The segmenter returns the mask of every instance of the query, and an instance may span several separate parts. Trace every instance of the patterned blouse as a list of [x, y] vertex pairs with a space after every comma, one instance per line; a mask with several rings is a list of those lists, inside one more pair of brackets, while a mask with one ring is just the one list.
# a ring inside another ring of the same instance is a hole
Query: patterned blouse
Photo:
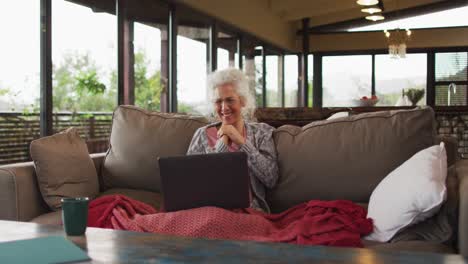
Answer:
[[[270, 209], [265, 199], [265, 188], [273, 188], [277, 182], [278, 176], [277, 155], [272, 136], [274, 128], [264, 123], [245, 123], [246, 139], [246, 143], [240, 146], [239, 151], [245, 152], [248, 157], [248, 165], [252, 191], [254, 196], [252, 200], [251, 207], [265, 211], [270, 213]], [[207, 134], [207, 129], [221, 124], [218, 122], [200, 128], [195, 132], [186, 155], [226, 152], [230, 151], [228, 147], [222, 140], [218, 140], [213, 148], [209, 142], [209, 138]]]

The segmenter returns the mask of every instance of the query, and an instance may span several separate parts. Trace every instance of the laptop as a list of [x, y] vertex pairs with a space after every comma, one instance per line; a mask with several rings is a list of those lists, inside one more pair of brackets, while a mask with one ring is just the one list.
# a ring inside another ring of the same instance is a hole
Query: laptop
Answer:
[[219, 153], [170, 157], [162, 157], [158, 158], [160, 172], [163, 202], [163, 210], [168, 212], [201, 207], [206, 206], [214, 206], [227, 209], [246, 208], [250, 207], [250, 185], [247, 162], [247, 155], [242, 152], [228, 152], [226, 153]]

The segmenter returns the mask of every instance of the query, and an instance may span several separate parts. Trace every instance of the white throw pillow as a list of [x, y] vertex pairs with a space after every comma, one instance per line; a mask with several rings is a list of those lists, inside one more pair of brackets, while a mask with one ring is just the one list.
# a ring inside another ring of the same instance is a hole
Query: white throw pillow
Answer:
[[347, 111], [343, 111], [335, 113], [326, 119], [326, 120], [330, 120], [344, 117], [348, 117], [349, 116], [349, 112]]
[[387, 242], [400, 230], [408, 226], [422, 221], [434, 215], [439, 209], [446, 198], [447, 192], [445, 184], [447, 173], [447, 158], [443, 141], [440, 145], [432, 146], [417, 153], [393, 171], [381, 181], [371, 195], [368, 208], [368, 217], [373, 219], [374, 223], [374, 231], [364, 239], [382, 242]]

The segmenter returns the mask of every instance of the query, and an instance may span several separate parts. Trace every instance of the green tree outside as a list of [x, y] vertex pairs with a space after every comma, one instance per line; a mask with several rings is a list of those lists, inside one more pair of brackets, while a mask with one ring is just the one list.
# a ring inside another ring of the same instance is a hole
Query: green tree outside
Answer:
[[[93, 60], [90, 58], [89, 54], [69, 53], [64, 56], [62, 64], [53, 67], [53, 106], [54, 112], [65, 111], [77, 112], [92, 111], [99, 111], [108, 112], [113, 111], [117, 103], [116, 96], [117, 92], [116, 85], [110, 85], [110, 89], [104, 85], [99, 77], [100, 71]], [[116, 81], [111, 78], [111, 82]]]
[[[53, 95], [54, 111], [64, 111], [79, 112], [93, 111], [112, 112], [117, 105], [117, 73], [115, 69], [110, 73], [109, 79], [110, 85], [105, 85], [102, 81], [102, 76], [98, 73], [102, 72], [88, 54], [69, 53], [65, 55], [62, 63], [54, 68], [53, 74], [54, 78], [53, 89]], [[162, 89], [160, 70], [152, 73], [148, 73], [149, 62], [144, 52], [140, 51], [135, 54], [134, 75], [135, 85], [135, 105], [150, 110], [160, 110], [160, 100]]]
[[148, 68], [149, 62], [144, 51], [138, 51], [135, 55], [134, 73], [135, 89], [135, 105], [149, 110], [160, 111], [161, 107], [160, 99], [163, 88], [161, 81], [161, 71], [156, 71], [152, 73], [148, 73]]

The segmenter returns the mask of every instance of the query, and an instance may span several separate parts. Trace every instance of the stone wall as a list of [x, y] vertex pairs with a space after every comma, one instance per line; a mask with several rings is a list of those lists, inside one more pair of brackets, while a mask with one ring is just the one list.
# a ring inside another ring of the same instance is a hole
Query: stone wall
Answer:
[[450, 136], [456, 138], [458, 141], [458, 151], [460, 158], [468, 159], [468, 113], [460, 113], [454, 112], [452, 113], [436, 113], [437, 127], [437, 134], [444, 136]]

